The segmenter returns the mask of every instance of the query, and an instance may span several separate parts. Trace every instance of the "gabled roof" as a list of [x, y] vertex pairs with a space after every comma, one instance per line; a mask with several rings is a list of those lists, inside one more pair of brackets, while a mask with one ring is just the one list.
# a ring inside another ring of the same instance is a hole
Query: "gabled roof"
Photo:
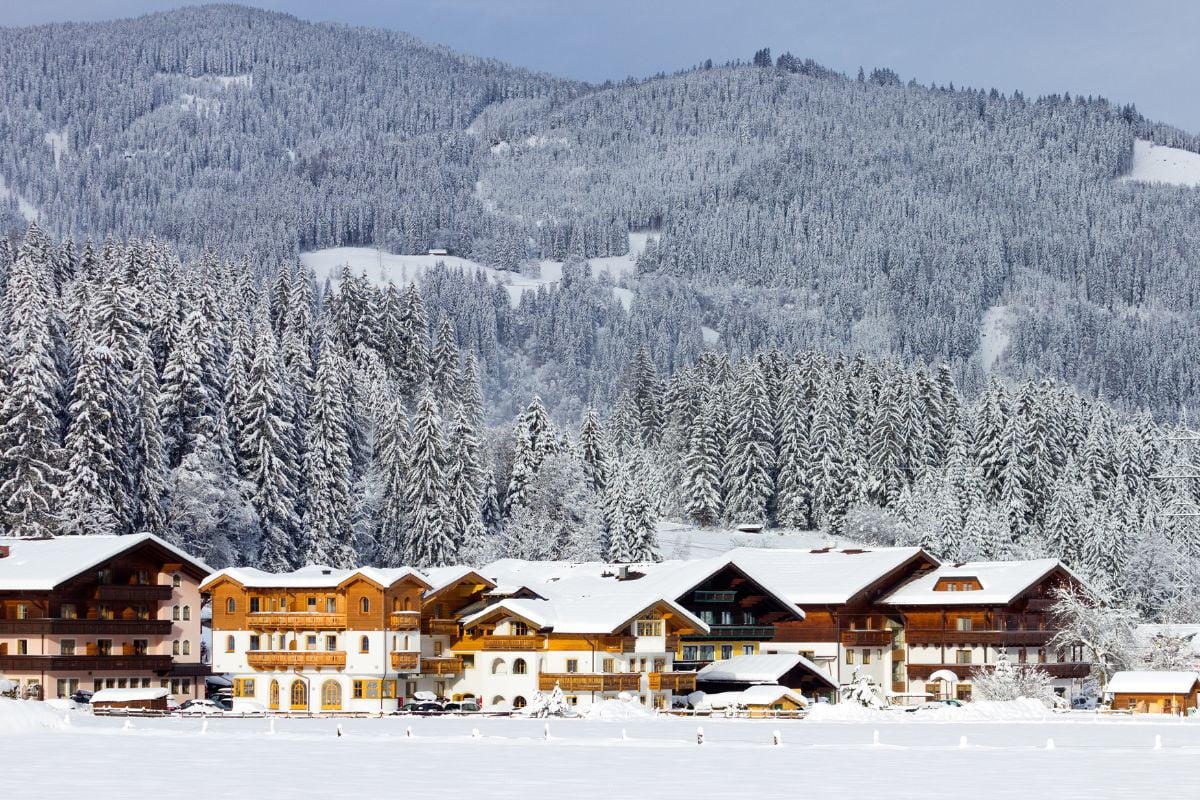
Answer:
[[200, 575], [212, 573], [211, 568], [203, 562], [153, 534], [140, 533], [122, 536], [112, 535], [83, 535], [63, 536], [45, 539], [0, 538], [0, 545], [9, 547], [9, 556], [0, 559], [0, 590], [49, 591], [77, 576], [131, 550], [144, 545], [151, 545], [162, 549], [167, 554]]
[[935, 564], [937, 560], [918, 547], [873, 549], [826, 549], [812, 550], [764, 548], [737, 548], [727, 553], [725, 557], [765, 584], [772, 587], [797, 606], [844, 604], [892, 572], [923, 556]]
[[765, 684], [752, 686], [744, 690], [715, 693], [705, 693], [704, 698], [700, 703], [700, 707], [707, 707], [716, 710], [737, 706], [745, 707], [752, 706], [769, 706], [786, 697], [801, 706], [806, 706], [810, 703], [804, 696], [784, 686]]
[[467, 579], [484, 584], [494, 589], [495, 584], [471, 567], [460, 565], [429, 568], [423, 571], [430, 586], [425, 593], [425, 598], [428, 599], [445, 590]]
[[414, 569], [406, 567], [391, 569], [364, 567], [356, 569], [335, 569], [320, 565], [309, 565], [290, 572], [273, 573], [250, 567], [227, 568], [212, 575], [200, 586], [203, 591], [224, 580], [231, 580], [247, 588], [292, 588], [335, 589], [357, 578], [368, 580], [382, 587], [388, 587], [406, 579], [412, 579], [425, 589], [429, 589], [429, 583], [423, 575]]
[[817, 678], [835, 690], [838, 686], [820, 667], [805, 657], [798, 654], [772, 653], [770, 654], [742, 655], [714, 662], [702, 668], [697, 674], [697, 680], [722, 683], [778, 684], [783, 677], [798, 666], [803, 666]]
[[[1024, 561], [971, 562], [955, 565], [943, 565], [911, 581], [880, 600], [880, 604], [899, 606], [987, 605], [1007, 605], [1057, 570], [1061, 570], [1075, 579], [1080, 580], [1057, 559], [1037, 559]], [[982, 588], [978, 590], [935, 591], [934, 587], [942, 580], [964, 580], [970, 578], [977, 579]]]
[[1122, 671], [1114, 674], [1105, 690], [1106, 694], [1188, 694], [1200, 679], [1200, 673], [1192, 671]]

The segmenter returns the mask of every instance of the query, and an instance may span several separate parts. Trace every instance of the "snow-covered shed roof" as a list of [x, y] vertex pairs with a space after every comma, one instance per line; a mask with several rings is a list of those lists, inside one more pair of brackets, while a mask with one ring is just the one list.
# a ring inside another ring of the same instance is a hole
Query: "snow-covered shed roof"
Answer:
[[826, 683], [831, 688], [837, 688], [836, 683], [817, 665], [807, 658], [798, 654], [773, 653], [737, 656], [714, 662], [702, 668], [697, 674], [697, 679], [702, 681], [762, 684], [766, 685], [777, 684], [789, 672], [798, 666], [804, 666], [816, 677]]
[[838, 549], [826, 548], [814, 550], [762, 548], [737, 548], [725, 554], [726, 558], [767, 585], [784, 594], [789, 601], [797, 606], [845, 603], [875, 582], [914, 559], [923, 555], [936, 565], [936, 560], [918, 547], [871, 549]]
[[1114, 674], [1105, 690], [1107, 694], [1188, 694], [1200, 678], [1200, 673], [1193, 671], [1122, 671]]
[[706, 706], [712, 709], [718, 710], [734, 706], [769, 706], [786, 697], [802, 706], [806, 706], [810, 703], [803, 695], [788, 688], [778, 685], [765, 684], [753, 686], [741, 691], [734, 691], [714, 693], [705, 693], [704, 698], [700, 703], [701, 707]]
[[[1073, 575], [1060, 561], [1051, 558], [1021, 561], [1004, 561], [970, 562], [952, 565], [945, 564], [911, 581], [880, 600], [880, 604], [902, 606], [1008, 604], [1059, 568]], [[940, 580], [955, 581], [977, 580], [981, 589], [949, 591], [935, 589]]]
[[169, 690], [165, 688], [108, 688], [95, 692], [91, 698], [91, 703], [146, 701], [164, 698], [169, 695]]
[[276, 573], [249, 567], [228, 568], [214, 573], [201, 585], [201, 589], [206, 589], [223, 579], [230, 579], [247, 588], [293, 588], [330, 589], [338, 587], [355, 577], [362, 577], [383, 586], [390, 586], [407, 578], [412, 578], [425, 588], [430, 585], [422, 574], [414, 569], [406, 567], [390, 569], [367, 567], [352, 569], [335, 569], [322, 565], [308, 565], [293, 571]]
[[63, 583], [128, 551], [148, 543], [161, 548], [196, 572], [203, 574], [212, 573], [211, 568], [203, 562], [153, 534], [140, 533], [128, 535], [76, 535], [42, 539], [0, 538], [0, 547], [8, 547], [8, 555], [0, 559], [0, 589], [15, 590], [49, 591]]

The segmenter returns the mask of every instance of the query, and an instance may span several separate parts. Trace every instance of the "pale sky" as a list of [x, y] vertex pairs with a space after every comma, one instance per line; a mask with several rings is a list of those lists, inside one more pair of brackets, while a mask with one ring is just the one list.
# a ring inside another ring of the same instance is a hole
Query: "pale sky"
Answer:
[[[336, 0], [258, 0], [247, 4], [291, 13], [304, 19], [327, 20], [405, 31], [474, 55], [493, 56], [521, 66], [591, 81], [645, 76], [713, 60], [749, 59], [758, 47], [769, 46], [775, 56], [786, 50], [844, 72], [886, 65], [908, 80], [1022, 91], [1029, 97], [1047, 93], [1100, 94], [1120, 103], [1133, 102], [1147, 116], [1200, 133], [1200, 88], [1196, 79], [1200, 50], [1200, 2], [1189, 0], [779, 0]], [[187, 4], [171, 0], [0, 0], [0, 25], [113, 19]]]

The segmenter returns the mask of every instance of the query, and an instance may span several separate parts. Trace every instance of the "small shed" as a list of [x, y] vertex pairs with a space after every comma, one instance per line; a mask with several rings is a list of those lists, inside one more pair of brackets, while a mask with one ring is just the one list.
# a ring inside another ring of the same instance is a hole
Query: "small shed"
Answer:
[[716, 711], [733, 708], [746, 710], [750, 717], [767, 716], [781, 712], [794, 712], [806, 708], [810, 702], [804, 696], [784, 686], [765, 684], [756, 685], [741, 691], [730, 691], [711, 694], [705, 693], [698, 707]]
[[110, 688], [98, 691], [91, 697], [91, 705], [95, 708], [138, 708], [142, 709], [167, 710], [168, 688]]
[[1106, 695], [1111, 697], [1111, 708], [1115, 710], [1126, 710], [1139, 713], [1179, 714], [1200, 706], [1200, 673], [1189, 671], [1124, 671], [1115, 673], [1106, 689]]
[[761, 686], [786, 687], [806, 696], [833, 699], [836, 695], [837, 685], [821, 668], [800, 654], [771, 653], [738, 656], [713, 662], [697, 672], [697, 687], [704, 692], [721, 693], [747, 690]]
[[431, 256], [449, 256], [449, 249], [444, 247], [433, 247], [428, 249], [427, 254]]

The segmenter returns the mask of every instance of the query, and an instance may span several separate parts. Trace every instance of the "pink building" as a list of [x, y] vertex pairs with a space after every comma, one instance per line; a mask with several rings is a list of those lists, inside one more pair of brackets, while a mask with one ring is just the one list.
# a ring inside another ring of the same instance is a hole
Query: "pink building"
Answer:
[[96, 691], [103, 688], [167, 688], [177, 700], [204, 696], [204, 678], [209, 668], [201, 663], [200, 582], [212, 571], [203, 563], [152, 534], [124, 536], [71, 536], [48, 539], [0, 538], [0, 677], [15, 683], [22, 697], [68, 697], [78, 690]]

